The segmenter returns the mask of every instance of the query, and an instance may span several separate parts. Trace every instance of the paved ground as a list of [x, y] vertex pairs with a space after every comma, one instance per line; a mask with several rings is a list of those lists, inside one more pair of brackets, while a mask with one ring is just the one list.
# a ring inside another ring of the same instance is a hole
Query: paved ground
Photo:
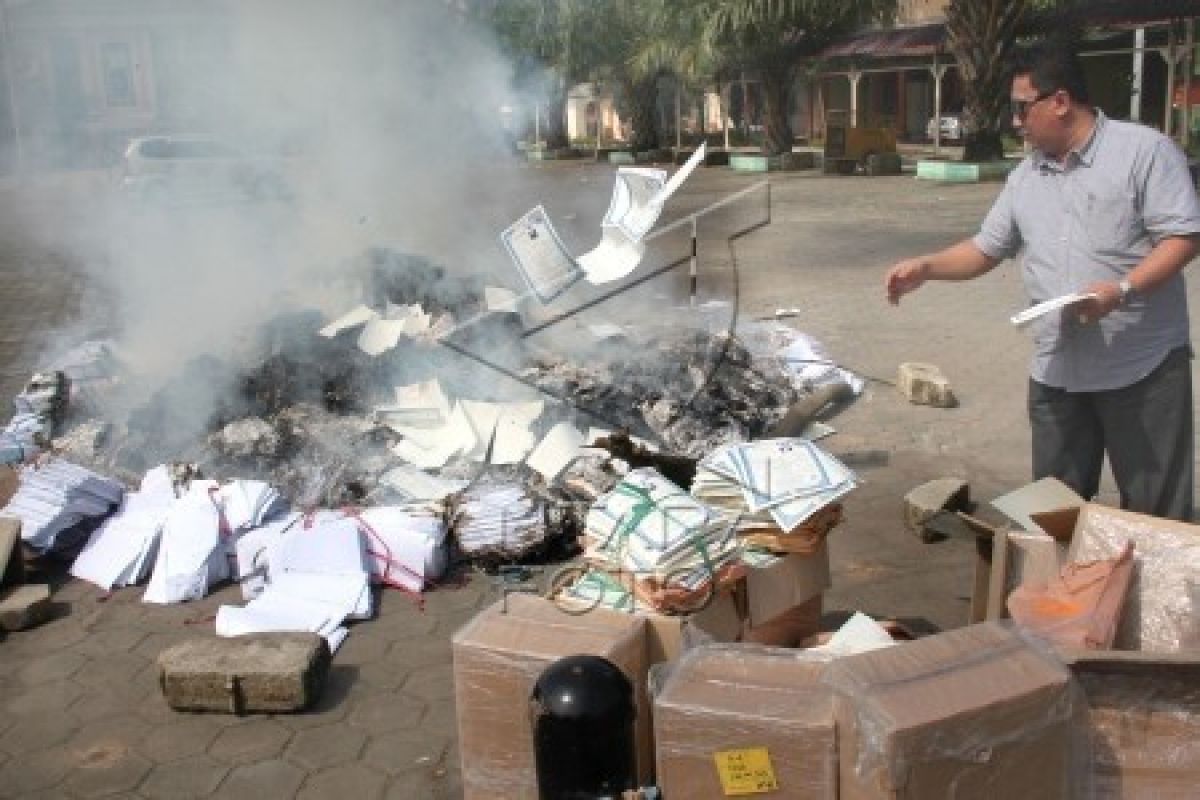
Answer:
[[[908, 489], [931, 478], [954, 474], [970, 480], [975, 497], [985, 500], [1027, 481], [1028, 434], [1023, 419], [1024, 368], [1029, 343], [1006, 320], [1022, 302], [1018, 276], [1011, 264], [970, 284], [931, 286], [893, 310], [882, 300], [881, 273], [897, 258], [949, 243], [973, 229], [998, 189], [997, 185], [937, 186], [907, 178], [830, 178], [804, 173], [771, 178], [771, 224], [737, 243], [737, 309], [741, 316], [767, 315], [782, 307], [799, 309], [793, 324], [821, 340], [836, 358], [871, 378], [864, 396], [832, 421], [839, 431], [828, 446], [859, 468], [866, 484], [848, 500], [848, 519], [831, 537], [836, 584], [826, 598], [829, 611], [861, 609], [943, 629], [964, 623], [973, 548], [964, 542], [918, 543], [903, 530], [900, 499]], [[165, 708], [156, 685], [153, 659], [168, 644], [212, 629], [208, 619], [220, 603], [238, 600], [237, 589], [228, 588], [196, 604], [161, 608], [141, 604], [139, 589], [122, 590], [104, 603], [89, 585], [66, 580], [56, 590], [57, 618], [42, 627], [0, 640], [0, 797], [347, 797], [446, 798], [459, 796], [449, 648], [449, 636], [496, 594], [485, 577], [429, 593], [423, 612], [395, 593], [383, 596], [378, 619], [357, 625], [336, 657], [332, 682], [318, 709], [305, 715], [243, 718], [174, 714]], [[0, 395], [9, 396], [21, 387], [50, 331], [69, 328], [89, 304], [104, 301], [88, 288], [72, 253], [33, 235], [52, 212], [61, 226], [86, 211], [88, 196], [60, 183], [1, 193], [0, 264], [5, 315], [0, 321]], [[588, 227], [607, 203], [610, 169], [566, 164], [524, 168], [508, 183], [504, 167], [481, 183], [476, 198], [479, 241], [489, 241], [500, 225], [543, 199], [569, 239], [587, 245]], [[910, 406], [891, 385], [899, 361], [930, 361], [945, 370], [962, 403], [953, 410]], [[698, 208], [758, 180], [723, 170], [703, 170], [692, 179], [671, 214]], [[732, 299], [732, 285], [716, 271], [730, 259], [706, 243], [700, 287], [706, 298]]]

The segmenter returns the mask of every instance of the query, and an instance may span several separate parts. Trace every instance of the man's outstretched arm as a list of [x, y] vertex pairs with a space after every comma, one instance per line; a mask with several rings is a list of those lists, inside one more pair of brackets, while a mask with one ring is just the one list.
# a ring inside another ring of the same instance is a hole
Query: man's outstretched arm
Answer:
[[968, 238], [942, 251], [897, 262], [888, 272], [885, 279], [885, 286], [888, 302], [897, 304], [902, 296], [917, 289], [929, 280], [941, 280], [958, 281], [972, 279], [989, 271], [999, 263], [1000, 259], [986, 255]]

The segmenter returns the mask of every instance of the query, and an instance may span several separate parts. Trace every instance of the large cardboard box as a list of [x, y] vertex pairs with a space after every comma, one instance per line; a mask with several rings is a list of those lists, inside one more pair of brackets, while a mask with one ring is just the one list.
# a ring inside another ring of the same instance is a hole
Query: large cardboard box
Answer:
[[1037, 648], [1001, 624], [989, 622], [834, 661], [828, 675], [837, 692], [834, 703], [839, 743], [841, 800], [865, 798], [902, 798], [906, 800], [937, 798], [1009, 798], [1057, 800], [1071, 796], [1072, 772], [1081, 750], [1073, 736], [1081, 728], [1082, 704], [1069, 671], [1053, 654]]
[[750, 570], [746, 578], [746, 621], [742, 640], [749, 643], [783, 647], [796, 647], [803, 640], [819, 632], [823, 593], [831, 584], [830, 564], [827, 544], [822, 543], [819, 549], [811, 555], [795, 554], [784, 556], [771, 566]]
[[565, 656], [584, 654], [603, 656], [620, 668], [634, 684], [638, 709], [636, 737], [639, 780], [645, 785], [652, 781], [653, 747], [648, 698], [645, 691], [646, 671], [646, 622], [638, 616], [599, 609], [576, 615], [568, 614], [541, 596], [514, 593], [481, 612], [452, 638], [456, 712], [465, 798], [502, 798], [512, 800], [537, 797], [537, 791], [529, 698], [536, 680], [547, 666]]
[[710, 643], [733, 643], [741, 640], [745, 624], [745, 595], [744, 582], [716, 593], [704, 607], [686, 615], [668, 615], [646, 610], [636, 611], [637, 615], [645, 619], [648, 625], [647, 636], [647, 660], [649, 665], [676, 660], [687, 650], [698, 645]]
[[767, 796], [807, 799], [834, 800], [837, 796], [837, 745], [832, 709], [832, 690], [823, 680], [826, 664], [802, 659], [793, 651], [754, 646], [720, 645], [700, 647], [688, 652], [674, 668], [653, 702], [658, 786], [666, 798], [719, 798], [725, 796], [718, 769], [719, 754], [763, 748], [767, 751], [771, 773], [779, 788]]
[[1200, 654], [1154, 654], [1108, 651], [1067, 654], [1068, 664], [1086, 694], [1091, 733], [1091, 796], [1103, 800], [1182, 800], [1200, 795]]
[[1200, 648], [1200, 581], [1200, 526], [1139, 514], [1090, 503], [1078, 508], [1034, 515], [1035, 520], [1048, 533], [1058, 539], [1070, 541], [1069, 562], [1116, 558], [1129, 540], [1135, 544], [1133, 578], [1114, 644], [1114, 649], [1166, 653]]

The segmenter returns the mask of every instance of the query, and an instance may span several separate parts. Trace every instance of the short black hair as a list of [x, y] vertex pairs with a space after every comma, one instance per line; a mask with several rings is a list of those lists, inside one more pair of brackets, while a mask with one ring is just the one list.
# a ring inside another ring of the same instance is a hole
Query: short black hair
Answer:
[[1033, 86], [1040, 94], [1064, 90], [1076, 101], [1085, 104], [1090, 104], [1086, 81], [1081, 61], [1075, 53], [1058, 42], [1044, 41], [1015, 52], [1012, 76], [1028, 75]]

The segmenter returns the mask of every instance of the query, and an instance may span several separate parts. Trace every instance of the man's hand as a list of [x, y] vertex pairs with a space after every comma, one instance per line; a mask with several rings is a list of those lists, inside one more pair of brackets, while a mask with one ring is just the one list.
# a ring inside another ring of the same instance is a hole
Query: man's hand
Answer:
[[1117, 282], [1108, 281], [1091, 284], [1082, 293], [1093, 294], [1097, 297], [1081, 301], [1073, 307], [1081, 324], [1087, 324], [1095, 322], [1108, 314], [1120, 305], [1122, 301], [1122, 295], [1121, 290]]
[[919, 288], [927, 280], [929, 272], [929, 262], [926, 257], [918, 257], [899, 262], [892, 267], [887, 274], [885, 281], [886, 292], [889, 303], [896, 305], [902, 296]]

